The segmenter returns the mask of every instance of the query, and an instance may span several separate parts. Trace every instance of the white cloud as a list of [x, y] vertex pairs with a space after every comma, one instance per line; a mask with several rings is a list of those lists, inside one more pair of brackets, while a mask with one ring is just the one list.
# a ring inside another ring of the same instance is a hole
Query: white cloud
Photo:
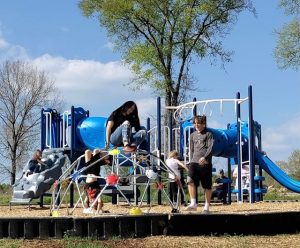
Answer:
[[123, 84], [128, 82], [131, 75], [130, 71], [123, 67], [119, 61], [114, 62], [102, 63], [97, 61], [85, 60], [68, 60], [64, 58], [60, 57], [53, 57], [47, 54], [37, 58], [33, 61], [38, 67], [52, 74], [55, 78], [58, 83], [58, 87], [65, 89], [71, 88], [78, 90], [86, 89], [101, 90], [110, 90], [109, 88], [114, 91], [117, 90], [115, 86], [119, 87]]
[[0, 62], [11, 59], [14, 60], [20, 59], [21, 60], [27, 60], [29, 56], [28, 55], [26, 51], [26, 49], [24, 49], [24, 47], [17, 45], [10, 44], [10, 43], [6, 41], [2, 36], [1, 38], [1, 32], [0, 34]]
[[299, 140], [300, 142], [300, 134], [299, 130], [300, 122], [300, 113], [285, 122], [281, 126], [263, 129], [262, 136], [263, 149], [267, 152], [270, 158], [275, 161], [278, 160], [287, 160], [293, 150], [300, 149]]
[[[154, 116], [156, 120], [157, 103], [157, 99], [155, 98], [142, 98], [144, 99], [139, 99], [135, 101], [138, 107], [139, 114], [140, 118], [140, 121], [144, 124], [142, 125], [146, 125], [147, 118], [149, 117], [152, 121], [153, 123], [153, 118]], [[151, 126], [155, 125], [157, 124], [152, 123]]]
[[141, 91], [132, 92], [127, 85], [132, 75], [130, 71], [122, 65], [122, 61], [114, 61], [103, 63], [98, 61], [88, 60], [68, 59], [61, 57], [54, 57], [49, 54], [45, 54], [39, 57], [32, 59], [28, 56], [26, 49], [22, 46], [11, 44], [0, 36], [0, 63], [7, 59], [21, 59], [30, 61], [38, 68], [48, 73], [49, 77], [54, 80], [56, 85], [61, 92], [64, 98], [68, 108], [72, 106], [84, 108], [90, 110], [91, 116], [107, 116], [124, 102], [128, 100], [136, 101], [138, 105], [141, 118], [141, 121], [145, 121], [148, 116], [156, 109], [156, 100], [151, 97], [150, 89], [146, 88]]
[[68, 105], [80, 106], [90, 110], [92, 116], [98, 116], [96, 115], [106, 116], [124, 102], [128, 100], [136, 101], [140, 111], [141, 121], [146, 119], [148, 115], [156, 108], [152, 106], [156, 104], [155, 99], [151, 98], [150, 89], [146, 88], [142, 91], [133, 92], [124, 84], [128, 83], [132, 75], [130, 71], [122, 65], [121, 61], [114, 61], [106, 63], [102, 63], [98, 61], [86, 60], [69, 60], [62, 57], [54, 57], [48, 54], [46, 54], [33, 60], [33, 63], [39, 68], [49, 73], [56, 83], [57, 87], [60, 89], [64, 96]]
[[0, 49], [4, 49], [8, 47], [9, 46], [8, 42], [7, 42], [2, 38], [0, 36]]

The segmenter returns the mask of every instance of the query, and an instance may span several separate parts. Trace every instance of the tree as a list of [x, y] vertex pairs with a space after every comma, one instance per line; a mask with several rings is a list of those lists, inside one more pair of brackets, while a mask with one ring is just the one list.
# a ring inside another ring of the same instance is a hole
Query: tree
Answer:
[[295, 149], [291, 154], [288, 159], [288, 162], [290, 170], [290, 174], [294, 179], [299, 181], [300, 179], [300, 151], [299, 149]]
[[300, 180], [300, 166], [299, 168], [300, 162], [300, 151], [299, 149], [295, 149], [290, 155], [287, 162], [283, 161], [276, 161], [276, 165], [277, 163], [281, 169], [287, 174], [296, 180]]
[[9, 173], [11, 185], [15, 183], [16, 174], [18, 169], [20, 169], [28, 157], [28, 152], [32, 149], [36, 149], [39, 131], [40, 117], [40, 111], [43, 106], [52, 106], [52, 102], [56, 102], [59, 106], [61, 102], [57, 96], [57, 92], [53, 82], [48, 78], [45, 72], [39, 71], [30, 64], [25, 62], [19, 61], [13, 62], [5, 61], [0, 68], [0, 152], [1, 159], [0, 166], [0, 171], [2, 175]]
[[136, 76], [131, 82], [134, 89], [138, 89], [147, 84], [156, 92], [165, 97], [165, 105], [170, 106], [176, 106], [184, 99], [187, 92], [194, 88], [190, 73], [190, 65], [197, 58], [202, 59], [209, 56], [211, 59], [220, 58], [222, 62], [230, 62], [231, 52], [223, 50], [222, 39], [227, 33], [241, 11], [246, 10], [254, 11], [250, 0], [132, 0], [81, 0], [79, 5], [85, 16], [90, 17], [97, 16], [102, 26], [106, 29], [117, 50], [121, 52], [125, 63], [130, 66]]
[[276, 31], [277, 37], [278, 35], [277, 45], [274, 52], [274, 55], [276, 59], [278, 67], [281, 69], [294, 68], [292, 69], [298, 70], [300, 66], [300, 0], [280, 0], [280, 7], [285, 8], [285, 15], [293, 15], [294, 19], [289, 22], [291, 23], [286, 24], [280, 31]]

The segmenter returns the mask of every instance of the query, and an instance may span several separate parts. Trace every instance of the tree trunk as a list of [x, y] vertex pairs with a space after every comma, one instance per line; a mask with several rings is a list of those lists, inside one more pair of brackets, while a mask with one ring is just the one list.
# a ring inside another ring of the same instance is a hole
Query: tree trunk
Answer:
[[11, 179], [11, 185], [14, 185], [15, 184], [16, 174], [16, 165], [14, 162], [12, 166]]

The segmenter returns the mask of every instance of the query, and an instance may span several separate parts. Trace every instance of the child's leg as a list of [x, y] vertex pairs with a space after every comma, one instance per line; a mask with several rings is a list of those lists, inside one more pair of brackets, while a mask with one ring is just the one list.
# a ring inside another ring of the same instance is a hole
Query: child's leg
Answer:
[[174, 182], [173, 191], [173, 202], [176, 202], [177, 204], [178, 187], [178, 186], [177, 182]]
[[173, 202], [174, 195], [173, 194], [173, 182], [170, 182], [169, 185], [169, 196], [171, 201]]
[[89, 207], [89, 200], [87, 196], [86, 196], [84, 200], [84, 207], [87, 208]]
[[102, 213], [103, 207], [103, 202], [101, 198], [99, 198], [97, 204], [97, 213], [100, 213], [100, 210]]

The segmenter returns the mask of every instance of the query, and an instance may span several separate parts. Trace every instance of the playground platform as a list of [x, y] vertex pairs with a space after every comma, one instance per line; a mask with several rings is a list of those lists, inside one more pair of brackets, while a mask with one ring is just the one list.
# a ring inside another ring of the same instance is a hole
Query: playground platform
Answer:
[[[94, 215], [84, 215], [79, 207], [72, 216], [67, 216], [67, 208], [62, 208], [58, 217], [49, 217], [49, 207], [41, 208], [35, 205], [29, 210], [21, 206], [15, 206], [10, 211], [8, 206], [0, 206], [0, 238], [21, 238], [32, 239], [61, 238], [65, 236], [87, 237], [97, 239], [106, 239], [117, 236], [122, 238], [135, 237], [141, 237], [161, 235], [187, 236], [208, 235], [269, 235], [291, 233], [298, 233], [300, 230], [300, 203], [296, 201], [294, 202], [264, 202], [252, 204], [246, 203], [241, 204], [233, 203], [232, 205], [212, 204], [210, 215], [201, 214], [202, 207], [199, 203], [198, 211], [189, 213], [182, 211], [181, 213], [171, 214], [169, 206], [154, 206], [148, 214], [136, 216], [129, 216], [129, 206], [113, 206], [109, 204], [105, 204], [105, 208], [110, 210], [110, 214]], [[145, 207], [141, 209], [145, 212]]]

